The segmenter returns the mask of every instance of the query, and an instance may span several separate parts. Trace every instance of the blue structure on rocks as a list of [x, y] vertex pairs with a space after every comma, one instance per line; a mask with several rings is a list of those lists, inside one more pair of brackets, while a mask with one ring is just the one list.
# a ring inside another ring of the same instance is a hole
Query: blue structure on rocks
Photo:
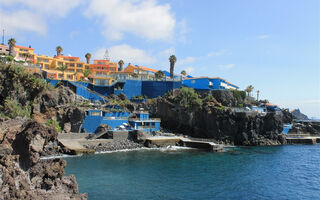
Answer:
[[149, 113], [144, 111], [140, 111], [136, 113], [136, 118], [130, 118], [129, 121], [128, 121], [133, 130], [138, 130], [148, 132], [156, 132], [160, 130], [160, 126], [161, 120], [158, 118], [149, 118]]
[[217, 77], [212, 78], [208, 77], [195, 77], [193, 78], [188, 78], [182, 81], [183, 85], [183, 86], [193, 88], [196, 90], [207, 90], [226, 89], [239, 89], [239, 87], [233, 84], [232, 84], [224, 79]]
[[104, 112], [100, 110], [89, 110], [88, 112], [87, 110], [87, 115], [83, 123], [82, 128], [83, 129], [87, 132], [92, 133], [96, 133], [96, 132], [98, 128], [101, 124], [105, 124], [111, 127], [112, 131], [113, 130], [120, 127], [120, 126], [124, 126], [124, 124], [128, 124], [128, 118], [131, 114], [127, 112]]
[[151, 132], [160, 130], [160, 124], [161, 120], [157, 118], [149, 118], [149, 113], [144, 111], [140, 111], [136, 113], [136, 117], [130, 118], [131, 113], [123, 111], [124, 112], [106, 112], [99, 110], [89, 110], [83, 123], [81, 128], [86, 132], [91, 133], [96, 133], [98, 128], [101, 124], [105, 124], [110, 126], [111, 130], [128, 130], [126, 131], [139, 130], [145, 132]]

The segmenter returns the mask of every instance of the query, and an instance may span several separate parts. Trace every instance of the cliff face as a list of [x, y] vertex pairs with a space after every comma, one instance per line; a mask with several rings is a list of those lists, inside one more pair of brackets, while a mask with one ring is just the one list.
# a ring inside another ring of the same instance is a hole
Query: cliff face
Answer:
[[[182, 133], [194, 137], [205, 138], [209, 138], [235, 145], [273, 145], [286, 143], [286, 141], [281, 134], [283, 127], [283, 115], [277, 115], [274, 113], [269, 113], [265, 116], [261, 116], [256, 113], [236, 112], [229, 108], [221, 107], [221, 103], [214, 98], [207, 100], [203, 99], [203, 103], [201, 106], [196, 104], [187, 108], [180, 103], [179, 98], [179, 91], [174, 91], [172, 95], [156, 99], [150, 109], [152, 115], [156, 117], [160, 117], [162, 121], [162, 126], [177, 133]], [[227, 104], [227, 102], [223, 102], [223, 104]]]
[[57, 132], [53, 129], [49, 129], [34, 121], [28, 121], [24, 119], [12, 119], [0, 122], [0, 195], [1, 199], [84, 199], [88, 198], [85, 194], [81, 195], [78, 194], [78, 187], [74, 176], [65, 176], [64, 169], [66, 165], [65, 161], [60, 159], [46, 160], [40, 160], [40, 156], [51, 154], [60, 151], [59, 147], [56, 143], [57, 139]]
[[86, 199], [86, 195], [79, 195], [76, 181], [74, 176], [65, 176], [64, 169], [66, 165], [65, 161], [60, 159], [46, 160], [41, 160], [40, 156], [54, 155], [62, 152], [57, 141], [57, 130], [43, 125], [50, 121], [56, 120], [63, 129], [67, 132], [79, 129], [81, 122], [84, 117], [84, 112], [76, 106], [77, 100], [75, 95], [68, 89], [63, 87], [53, 88], [47, 85], [45, 81], [25, 72], [23, 67], [19, 66], [4, 65], [0, 63], [0, 199]]

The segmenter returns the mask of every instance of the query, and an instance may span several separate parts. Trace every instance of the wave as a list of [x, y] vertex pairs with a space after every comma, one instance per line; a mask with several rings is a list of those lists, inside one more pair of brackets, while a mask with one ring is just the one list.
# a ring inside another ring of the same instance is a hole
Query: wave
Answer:
[[40, 158], [41, 160], [45, 160], [59, 158], [74, 157], [78, 157], [83, 155], [72, 155], [64, 154], [62, 155], [57, 155], [45, 156]]

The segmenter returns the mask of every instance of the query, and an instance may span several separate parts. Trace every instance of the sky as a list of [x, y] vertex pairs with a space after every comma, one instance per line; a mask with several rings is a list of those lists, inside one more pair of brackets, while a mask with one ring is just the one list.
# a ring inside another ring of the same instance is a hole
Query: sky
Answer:
[[193, 76], [204, 76], [224, 78], [244, 89], [249, 85], [254, 85], [255, 91], [260, 90], [260, 99], [266, 99], [285, 108], [298, 109], [310, 117], [320, 118], [320, 0], [314, 0], [202, 0], [60, 0], [0, 0], [0, 30], [5, 29], [5, 41], [12, 37], [16, 39], [18, 45], [27, 46], [31, 45], [37, 54], [54, 56], [57, 45], [62, 46], [64, 55], [78, 56], [84, 61], [84, 56], [88, 51], [95, 58], [100, 60], [108, 49], [110, 59], [116, 62], [122, 58], [126, 64], [131, 63], [161, 70], [169, 70], [169, 56], [174, 53], [178, 59], [174, 71], [179, 74], [183, 69]]

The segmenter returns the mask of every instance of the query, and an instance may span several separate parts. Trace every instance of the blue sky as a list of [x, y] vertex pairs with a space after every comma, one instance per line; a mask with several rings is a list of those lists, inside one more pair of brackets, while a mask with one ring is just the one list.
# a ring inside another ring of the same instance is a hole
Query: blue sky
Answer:
[[159, 69], [169, 69], [168, 57], [174, 53], [177, 57], [176, 70], [177, 74], [184, 69], [194, 76], [218, 76], [226, 79], [244, 89], [247, 85], [253, 85], [260, 93], [261, 98], [268, 99], [272, 102], [291, 109], [298, 108], [310, 117], [320, 117], [320, 2], [316, 0], [228, 0], [224, 1], [216, 0], [203, 0], [199, 1], [183, 0], [70, 0], [53, 0], [49, 1], [37, 0], [0, 0], [0, 28], [5, 30], [7, 39], [13, 36], [17, 41], [17, 45], [32, 45], [36, 53], [54, 56], [56, 45], [62, 45], [65, 55], [79, 56], [83, 61], [85, 53], [89, 52], [93, 54], [94, 58], [102, 58], [107, 48], [113, 62], [122, 59], [127, 63], [131, 63]]

